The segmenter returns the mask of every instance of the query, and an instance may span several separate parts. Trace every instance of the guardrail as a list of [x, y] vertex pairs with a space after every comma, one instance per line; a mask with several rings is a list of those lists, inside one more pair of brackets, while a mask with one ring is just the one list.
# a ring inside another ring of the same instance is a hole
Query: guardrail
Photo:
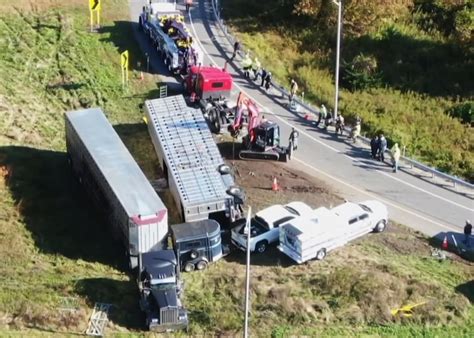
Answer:
[[[455, 188], [459, 185], [474, 190], [474, 185], [457, 177], [440, 171], [427, 165], [405, 156], [401, 156], [401, 160], [409, 165], [410, 169], [415, 168], [430, 173], [432, 179], [438, 177], [451, 182]], [[218, 0], [210, 0], [212, 7], [214, 17], [220, 29], [224, 34], [230, 45], [233, 46], [236, 40], [228, 31], [227, 27], [226, 27], [218, 9]], [[319, 109], [316, 108], [296, 98], [295, 100], [298, 105], [302, 107], [307, 111], [314, 114], [319, 114]], [[272, 83], [272, 88], [278, 91], [282, 97], [289, 97], [289, 93], [283, 86], [276, 83]], [[365, 143], [370, 144], [370, 140], [365, 137], [360, 136], [359, 138]], [[245, 52], [246, 51], [242, 50], [237, 53], [242, 57]], [[350, 132], [350, 129], [346, 128], [346, 132]]]

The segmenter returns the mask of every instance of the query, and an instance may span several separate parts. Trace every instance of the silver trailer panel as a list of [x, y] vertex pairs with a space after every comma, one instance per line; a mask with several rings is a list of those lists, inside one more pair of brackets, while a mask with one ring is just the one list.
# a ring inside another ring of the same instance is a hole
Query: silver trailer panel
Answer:
[[149, 131], [162, 167], [167, 172], [170, 189], [178, 206], [182, 208], [185, 222], [207, 219], [211, 213], [222, 211], [229, 212], [232, 207], [233, 198], [225, 191], [234, 184], [232, 176], [228, 174], [221, 175], [217, 168], [224, 163], [219, 151], [201, 111], [188, 107], [182, 95], [164, 98], [145, 101], [145, 111], [147, 116]]
[[67, 148], [74, 170], [96, 204], [106, 215], [112, 225], [115, 237], [121, 238], [129, 249], [130, 255], [138, 255], [151, 250], [165, 238], [168, 231], [167, 210], [147, 179], [99, 107], [66, 113], [66, 134]]

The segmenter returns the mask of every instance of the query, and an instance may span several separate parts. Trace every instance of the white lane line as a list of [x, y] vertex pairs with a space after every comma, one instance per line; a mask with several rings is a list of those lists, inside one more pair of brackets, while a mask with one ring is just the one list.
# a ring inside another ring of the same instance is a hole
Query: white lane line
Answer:
[[460, 230], [454, 227], [443, 224], [432, 220], [426, 217], [414, 212], [409, 210], [381, 197], [368, 192], [335, 177], [297, 158], [293, 157], [292, 159], [304, 165], [318, 173], [326, 176], [332, 180], [336, 181], [358, 192], [366, 195], [374, 199], [380, 200], [389, 205], [404, 212], [412, 215], [423, 220], [451, 231], [459, 232]]
[[[375, 169], [376, 172], [413, 188], [424, 193], [426, 193], [434, 197], [444, 201], [458, 207], [474, 212], [474, 209], [462, 205], [418, 187], [415, 186], [377, 169]], [[325, 147], [334, 151], [337, 153], [342, 153], [341, 151], [317, 139], [303, 130], [294, 126], [285, 120], [269, 110], [267, 112], [288, 126], [296, 129], [300, 134], [304, 135], [314, 141]], [[201, 48], [203, 52], [207, 55], [208, 59], [217, 67], [219, 67], [219, 65], [207, 51], [201, 43], [197, 33], [193, 22], [191, 13], [189, 13], [189, 18], [190, 22], [194, 35], [195, 39]], [[239, 86], [234, 79], [234, 84], [237, 88], [254, 101], [262, 108], [265, 110], [265, 107], [261, 104], [254, 97], [249, 94], [240, 86]], [[348, 155], [344, 154], [345, 156], [353, 161], [359, 162], [359, 160]]]

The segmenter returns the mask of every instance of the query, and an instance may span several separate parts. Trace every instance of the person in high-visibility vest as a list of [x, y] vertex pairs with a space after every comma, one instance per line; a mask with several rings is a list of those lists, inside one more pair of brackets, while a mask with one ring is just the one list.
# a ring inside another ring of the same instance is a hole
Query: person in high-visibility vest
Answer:
[[252, 69], [252, 60], [250, 57], [249, 53], [247, 53], [242, 61], [242, 67], [244, 71], [244, 75], [247, 79], [249, 77], [250, 69]]

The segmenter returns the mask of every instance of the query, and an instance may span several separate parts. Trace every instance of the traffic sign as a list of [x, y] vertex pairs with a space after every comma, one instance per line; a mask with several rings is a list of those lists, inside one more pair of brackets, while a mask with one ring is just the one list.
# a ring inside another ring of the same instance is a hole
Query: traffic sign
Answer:
[[100, 10], [101, 4], [101, 0], [89, 0], [89, 7], [91, 11], [93, 11]]
[[128, 50], [121, 53], [121, 67], [127, 69], [128, 69], [129, 61], [129, 55]]

